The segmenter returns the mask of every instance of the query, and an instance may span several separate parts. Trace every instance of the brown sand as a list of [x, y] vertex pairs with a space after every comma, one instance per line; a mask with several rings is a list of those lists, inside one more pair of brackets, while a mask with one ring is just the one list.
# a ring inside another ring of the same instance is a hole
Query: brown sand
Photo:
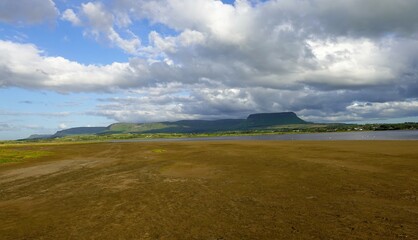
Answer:
[[[21, 163], [0, 164], [0, 239], [418, 239], [418, 141], [323, 141], [311, 142], [267, 141], [261, 142], [241, 141], [236, 142], [124, 143], [79, 144], [42, 146], [43, 150], [54, 152], [50, 156]], [[36, 150], [41, 146], [34, 145], [24, 147]]]

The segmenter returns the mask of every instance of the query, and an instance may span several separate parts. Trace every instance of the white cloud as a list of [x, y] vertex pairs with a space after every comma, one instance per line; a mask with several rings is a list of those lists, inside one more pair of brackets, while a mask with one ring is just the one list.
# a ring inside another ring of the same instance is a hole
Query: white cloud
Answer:
[[[307, 40], [309, 45], [315, 58], [317, 66], [314, 70], [306, 73], [306, 80], [308, 83], [311, 81], [319, 83], [327, 83], [331, 85], [339, 85], [348, 86], [384, 84], [396, 80], [396, 76], [399, 74], [393, 64], [390, 58], [390, 50], [391, 46], [377, 43], [369, 39], [360, 39], [339, 38], [330, 40]], [[394, 53], [392, 57], [396, 56]]]
[[[161, 4], [159, 8], [151, 12], [150, 17], [155, 20], [166, 24], [176, 29], [191, 29], [206, 33], [214, 39], [223, 43], [245, 45], [248, 39], [254, 37], [254, 32], [260, 12], [259, 8], [252, 8], [251, 4], [245, 0], [240, 0], [236, 1], [234, 6], [217, 1], [210, 1], [200, 0], [194, 1], [190, 0], [184, 1], [172, 0], [168, 0], [165, 4]], [[162, 11], [166, 13], [166, 16], [159, 16], [157, 11]], [[187, 12], [182, 9], [190, 9]], [[179, 17], [174, 17], [179, 13]]]
[[[49, 89], [63, 92], [80, 91], [112, 91], [129, 88], [132, 92], [131, 98], [109, 99], [97, 108], [95, 113], [120, 121], [169, 120], [187, 118], [211, 118], [230, 115], [241, 117], [247, 113], [258, 111], [296, 111], [309, 119], [354, 120], [383, 115], [372, 109], [383, 108], [382, 103], [392, 103], [381, 112], [389, 112], [396, 108], [403, 109], [408, 116], [416, 114], [408, 103], [418, 97], [418, 16], [418, 2], [405, 0], [398, 2], [388, 0], [352, 1], [312, 0], [251, 1], [239, 0], [232, 5], [210, 0], [114, 0], [83, 3], [77, 8], [65, 10], [61, 18], [83, 28], [85, 35], [98, 41], [105, 41], [134, 57], [127, 62], [104, 65], [86, 65], [60, 57], [47, 56], [34, 45], [0, 41], [0, 86]], [[172, 30], [173, 34], [161, 33], [154, 29], [148, 35], [149, 45], [145, 46], [136, 34], [137, 22], [145, 19], [155, 25], [161, 24]], [[356, 106], [352, 103], [371, 103], [374, 108]]]
[[100, 2], [88, 2], [82, 4], [78, 13], [75, 13], [74, 10], [70, 9], [65, 10], [61, 19], [71, 22], [73, 25], [86, 27], [85, 34], [98, 40], [103, 38], [111, 44], [118, 47], [128, 54], [135, 55], [139, 54], [141, 43], [139, 38], [129, 30], [124, 30], [131, 37], [128, 39], [123, 38], [114, 27], [115, 22], [116, 23], [121, 26], [129, 25], [130, 20], [121, 18], [121, 16], [127, 16], [120, 14], [116, 16], [106, 10], [105, 6]]
[[107, 65], [85, 65], [65, 59], [61, 57], [54, 57], [44, 56], [42, 51], [30, 44], [22, 44], [5, 41], [0, 41], [0, 86], [5, 87], [13, 86], [27, 88], [39, 88], [50, 89], [62, 92], [85, 91], [108, 91], [113, 89], [137, 86], [146, 85], [148, 67], [147, 63], [139, 60], [128, 63], [114, 63]]
[[78, 17], [74, 12], [72, 9], [66, 9], [62, 14], [61, 20], [62, 19], [71, 22], [73, 25], [77, 26], [81, 25], [81, 21]]
[[114, 19], [113, 15], [106, 11], [104, 7], [104, 5], [99, 2], [89, 2], [81, 5], [81, 13], [87, 22], [86, 24], [90, 27], [91, 27], [93, 31], [106, 31], [110, 28], [112, 27]]
[[347, 105], [347, 110], [352, 113], [363, 117], [364, 118], [395, 118], [413, 116], [418, 116], [418, 100], [412, 100], [400, 101], [378, 102], [371, 103], [369, 102], [355, 102], [348, 106]]
[[201, 45], [205, 42], [206, 38], [203, 34], [197, 31], [187, 29], [181, 33], [177, 36], [173, 37], [173, 36], [162, 37], [158, 32], [152, 31], [149, 35], [149, 39], [151, 47], [147, 49], [150, 50], [149, 53], [153, 53], [157, 56], [167, 56], [167, 54], [171, 54], [175, 53], [183, 48], [189, 48], [195, 45]]
[[[78, 15], [85, 17], [84, 21], [90, 35], [100, 37], [103, 33], [108, 40], [128, 53], [139, 55], [146, 58], [148, 62], [164, 61], [171, 66], [181, 66], [181, 69], [164, 68], [165, 79], [161, 79], [161, 73], [156, 73], [158, 79], [167, 82], [178, 81], [180, 77], [182, 82], [195, 82], [202, 78], [206, 78], [232, 86], [259, 86], [273, 88], [291, 88], [300, 87], [305, 84], [328, 88], [355, 88], [380, 84], [391, 84], [403, 74], [413, 58], [406, 59], [397, 52], [403, 49], [402, 44], [409, 42], [411, 52], [417, 52], [418, 42], [402, 37], [387, 37], [376, 39], [368, 36], [360, 37], [348, 35], [336, 36], [334, 32], [326, 33], [328, 20], [333, 18], [331, 10], [340, 11], [348, 9], [350, 13], [343, 16], [347, 18], [356, 18], [354, 9], [362, 7], [359, 1], [348, 4], [325, 0], [307, 1], [270, 1], [256, 3], [244, 0], [236, 1], [234, 5], [225, 4], [220, 1], [200, 0], [171, 0], [135, 1], [126, 0], [121, 2], [114, 2], [111, 8], [99, 2], [82, 4]], [[114, 28], [115, 24], [127, 27], [136, 19], [148, 18], [152, 22], [161, 23], [180, 32], [173, 36], [164, 36], [153, 30], [149, 35], [150, 46], [141, 46], [139, 39], [135, 36], [129, 40], [121, 38]], [[393, 4], [386, 1], [380, 10], [382, 14], [388, 12]], [[407, 7], [418, 8], [418, 4], [407, 4]], [[377, 14], [361, 17], [380, 18]], [[400, 61], [393, 65], [392, 59], [396, 59]], [[116, 16], [121, 16], [122, 20], [117, 20]], [[357, 26], [352, 25], [353, 32]], [[391, 30], [397, 32], [399, 27]]]

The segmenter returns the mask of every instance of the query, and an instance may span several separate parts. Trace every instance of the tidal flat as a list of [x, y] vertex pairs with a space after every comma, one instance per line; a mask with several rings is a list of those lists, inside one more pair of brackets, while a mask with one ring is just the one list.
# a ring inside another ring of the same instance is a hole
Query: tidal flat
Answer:
[[0, 146], [0, 239], [415, 239], [418, 235], [418, 141], [212, 141], [208, 142], [148, 142], [126, 143], [39, 144]]

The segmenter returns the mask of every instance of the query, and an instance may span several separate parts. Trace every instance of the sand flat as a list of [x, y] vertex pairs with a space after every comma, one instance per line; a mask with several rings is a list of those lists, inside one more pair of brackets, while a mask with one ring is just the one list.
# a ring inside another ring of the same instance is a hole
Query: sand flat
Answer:
[[[228, 141], [224, 142], [171, 142], [70, 144], [43, 146], [42, 149], [52, 152], [51, 156], [30, 160], [26, 162], [0, 165], [0, 239], [412, 239], [418, 235], [418, 141], [300, 141], [296, 142], [274, 141]], [[40, 148], [33, 144], [32, 149]]]

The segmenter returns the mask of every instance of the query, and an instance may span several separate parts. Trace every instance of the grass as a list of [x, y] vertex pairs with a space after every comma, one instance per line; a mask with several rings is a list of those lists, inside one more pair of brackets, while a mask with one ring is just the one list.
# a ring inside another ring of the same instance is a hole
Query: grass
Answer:
[[50, 152], [46, 151], [32, 150], [19, 149], [13, 148], [0, 148], [0, 164], [6, 163], [19, 162], [25, 161], [42, 157], [50, 155]]
[[91, 134], [79, 135], [74, 135], [57, 138], [49, 139], [37, 139], [13, 141], [8, 141], [3, 144], [6, 145], [22, 144], [41, 143], [67, 143], [71, 142], [75, 143], [84, 142], [102, 142], [115, 140], [136, 139], [162, 139], [185, 138], [215, 137], [228, 136], [251, 136], [263, 134], [263, 135], [276, 134], [284, 134], [281, 132], [277, 132], [273, 130], [262, 131], [256, 130], [251, 131], [235, 131], [227, 132], [205, 133], [126, 133], [95, 135]]
[[412, 239], [418, 235], [418, 141], [299, 141], [295, 142], [277, 141], [233, 141], [211, 142], [146, 142], [138, 143], [44, 144], [14, 146], [10, 151], [19, 152], [30, 151], [51, 152], [49, 156], [29, 159], [13, 164], [0, 164], [0, 239], [247, 239]]
[[163, 153], [167, 151], [164, 149], [153, 149], [152, 152], [157, 153]]

